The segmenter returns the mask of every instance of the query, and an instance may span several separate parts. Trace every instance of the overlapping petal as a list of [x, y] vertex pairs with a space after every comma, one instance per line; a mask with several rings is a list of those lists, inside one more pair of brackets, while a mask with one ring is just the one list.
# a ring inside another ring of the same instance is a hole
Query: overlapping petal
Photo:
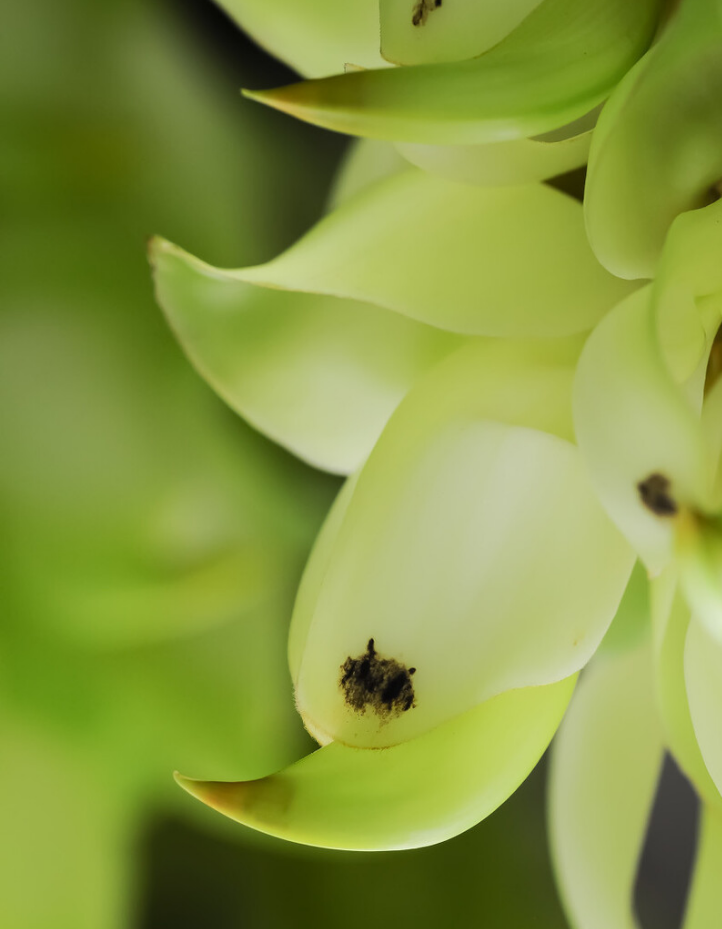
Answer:
[[555, 742], [550, 783], [550, 822], [552, 853], [557, 880], [571, 925], [576, 929], [638, 929], [633, 910], [633, 891], [636, 873], [662, 761], [663, 743], [654, 700], [651, 656], [648, 641], [635, 649], [600, 656], [585, 673]]
[[155, 240], [152, 253], [158, 298], [179, 340], [198, 369], [233, 408], [272, 438], [315, 465], [334, 472], [347, 473], [358, 467], [368, 454], [392, 411], [419, 374], [461, 344], [462, 338], [366, 303], [278, 289], [272, 271], [268, 271], [266, 287], [256, 283], [257, 273], [214, 269], [163, 240]]
[[342, 473], [354, 471], [366, 458], [393, 409], [418, 377], [463, 342], [455, 333], [502, 335], [562, 335], [587, 330], [631, 287], [601, 270], [585, 242], [580, 204], [560, 192], [539, 185], [493, 190], [470, 189], [411, 169], [366, 187], [367, 176], [390, 170], [374, 151], [344, 173], [344, 184], [365, 188], [349, 200], [340, 189], [341, 205], [285, 253], [263, 266], [229, 271], [213, 268], [160, 239], [150, 245], [158, 299], [179, 339], [198, 369], [234, 409], [272, 438], [319, 467]]
[[307, 0], [302, 4], [289, 0], [274, 0], [273, 4], [265, 0], [220, 0], [220, 5], [250, 34], [264, 47], [305, 76], [320, 77], [342, 72], [346, 64], [378, 68], [383, 67], [385, 63], [379, 52], [379, 13], [377, 3], [352, 0]]
[[411, 3], [407, 0], [380, 0], [379, 5], [382, 55], [390, 62], [403, 65], [411, 65], [460, 60], [479, 56], [500, 42], [528, 16], [544, 0], [492, 0], [481, 3], [476, 0], [459, 0], [443, 9], [432, 0]]
[[632, 294], [604, 319], [589, 339], [581, 357], [575, 381], [575, 426], [578, 443], [589, 465], [593, 480], [605, 507], [651, 570], [660, 570], [673, 552], [676, 506], [683, 505], [706, 509], [710, 477], [710, 460], [697, 413], [672, 376], [663, 359], [656, 330], [650, 287]]
[[679, 7], [657, 46], [621, 82], [602, 114], [594, 136], [585, 202], [587, 224], [593, 248], [603, 264], [616, 274], [630, 278], [651, 277], [655, 272], [668, 230], [677, 214], [708, 203], [714, 186], [722, 177], [722, 112], [718, 104], [722, 90], [722, 17], [718, 4], [704, 0], [686, 0]]
[[527, 139], [516, 139], [479, 145], [455, 145], [437, 146], [398, 142], [398, 149], [409, 162], [426, 171], [460, 183], [484, 186], [503, 186], [527, 184], [544, 180], [580, 167], [586, 163], [591, 143], [592, 134], [590, 130], [558, 140], [547, 140], [542, 137]]
[[650, 45], [662, 5], [660, 0], [637, 0], [633, 5], [624, 0], [544, 0], [505, 38], [483, 55], [465, 61], [351, 73], [318, 81], [310, 81], [275, 90], [249, 94], [253, 98], [317, 125], [353, 134], [396, 141], [436, 144], [473, 144], [527, 137], [552, 130], [582, 116], [603, 100]]
[[720, 797], [705, 765], [693, 724], [685, 672], [685, 645], [690, 627], [690, 611], [678, 584], [677, 572], [671, 567], [651, 583], [651, 614], [653, 633], [655, 672], [655, 688], [661, 723], [664, 729], [665, 741], [679, 765], [706, 803], [710, 805], [720, 804]]
[[419, 847], [443, 841], [474, 825], [498, 807], [525, 779], [547, 746], [568, 704], [576, 680], [572, 678], [544, 687], [522, 689], [498, 696], [412, 741], [381, 751], [365, 751], [335, 743], [320, 749], [285, 770], [259, 780], [240, 782], [197, 781], [177, 775], [178, 782], [190, 793], [223, 814], [260, 831], [295, 842], [325, 847], [362, 850], [384, 850]]
[[[599, 643], [616, 610], [632, 566], [631, 551], [600, 508], [571, 438], [570, 385], [576, 346], [569, 343], [478, 342], [450, 356], [417, 385], [395, 413], [358, 478], [356, 487], [329, 517], [333, 525], [321, 537], [322, 553], [312, 558], [294, 616], [292, 635], [297, 704], [308, 727], [321, 742], [336, 740], [357, 746], [378, 747], [414, 738], [492, 696], [512, 688], [544, 684], [569, 676], [585, 664]], [[371, 638], [379, 657], [413, 669], [414, 710], [379, 717], [374, 711], [359, 713], [348, 701], [339, 680], [346, 660], [362, 660]]]
[[342, 297], [378, 305], [439, 328], [466, 334], [501, 336], [556, 336], [589, 330], [630, 288], [601, 269], [586, 243], [579, 203], [558, 191], [539, 185], [500, 189], [471, 189], [411, 170], [375, 184], [322, 220], [289, 250], [265, 265], [227, 273], [230, 279], [266, 287]]

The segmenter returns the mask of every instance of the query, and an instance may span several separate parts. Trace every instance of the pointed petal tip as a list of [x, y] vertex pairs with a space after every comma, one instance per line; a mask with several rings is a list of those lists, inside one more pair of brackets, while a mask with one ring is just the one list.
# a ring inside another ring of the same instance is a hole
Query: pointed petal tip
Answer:
[[173, 777], [178, 785], [193, 797], [213, 809], [232, 818], [236, 818], [240, 808], [239, 796], [246, 782], [207, 781], [186, 776], [175, 770]]
[[253, 90], [245, 88], [241, 88], [241, 95], [245, 98], [252, 101], [274, 107], [279, 107], [279, 103], [276, 98], [277, 90]]
[[242, 96], [252, 101], [308, 121], [313, 121], [309, 118], [302, 115], [309, 106], [309, 96], [308, 89], [312, 81], [301, 81], [276, 88], [265, 90], [257, 90], [241, 89]]
[[162, 254], [177, 251], [177, 246], [161, 236], [155, 234], [147, 237], [146, 242], [146, 247], [148, 260], [152, 268], [155, 270], [158, 258]]

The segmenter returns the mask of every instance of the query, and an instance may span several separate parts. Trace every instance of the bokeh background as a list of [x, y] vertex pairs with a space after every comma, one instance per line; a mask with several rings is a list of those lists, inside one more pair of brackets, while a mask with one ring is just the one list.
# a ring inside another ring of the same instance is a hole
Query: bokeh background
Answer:
[[[0, 811], [0, 928], [5, 929], [224, 929], [288, 927], [463, 926], [564, 929], [544, 841], [544, 764], [510, 801], [479, 827], [441, 847], [397, 854], [331, 853], [298, 848], [253, 834], [192, 801], [173, 783], [172, 772], [227, 779], [261, 776], [312, 749], [294, 710], [285, 659], [285, 641], [294, 592], [312, 540], [339, 485], [337, 480], [310, 470], [262, 438], [226, 409], [201, 382], [174, 343], [154, 302], [145, 254], [146, 236], [159, 233], [216, 265], [241, 266], [264, 261], [294, 240], [321, 212], [345, 142], [242, 100], [238, 87], [281, 84], [291, 73], [264, 55], [208, 0], [8, 0], [0, 33]], [[670, 770], [639, 883], [640, 911], [656, 929], [673, 929], [693, 843], [694, 805], [680, 777]]]

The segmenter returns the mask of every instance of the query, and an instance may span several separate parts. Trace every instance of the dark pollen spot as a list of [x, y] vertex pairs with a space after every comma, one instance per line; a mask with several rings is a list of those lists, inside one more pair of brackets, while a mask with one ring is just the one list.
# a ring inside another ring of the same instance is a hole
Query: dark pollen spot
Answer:
[[670, 493], [670, 480], [661, 474], [655, 473], [636, 485], [643, 504], [656, 515], [663, 517], [675, 516], [678, 511], [677, 505]]
[[412, 14], [412, 25], [417, 26], [424, 25], [430, 12], [442, 6], [442, 0], [416, 0]]
[[366, 653], [355, 658], [349, 656], [341, 667], [340, 685], [347, 705], [354, 710], [363, 715], [368, 708], [385, 721], [407, 711], [415, 706], [415, 697], [411, 679], [417, 668], [408, 668], [394, 659], [381, 658], [376, 651], [374, 638], [368, 640]]

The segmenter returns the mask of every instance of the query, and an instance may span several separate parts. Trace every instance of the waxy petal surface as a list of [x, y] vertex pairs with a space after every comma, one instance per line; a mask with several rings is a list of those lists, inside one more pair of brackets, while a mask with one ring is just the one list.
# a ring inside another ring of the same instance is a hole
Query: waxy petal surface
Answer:
[[[364, 747], [380, 747], [412, 739], [476, 704], [510, 688], [544, 684], [569, 676], [586, 663], [612, 620], [633, 564], [632, 552], [599, 506], [576, 448], [568, 441], [571, 367], [576, 348], [568, 343], [474, 343], [440, 364], [411, 393], [395, 413], [361, 473], [345, 514], [331, 531], [333, 550], [312, 561], [304, 584], [317, 595], [300, 597], [293, 621], [304, 629], [305, 645], [296, 676], [296, 701], [309, 730], [322, 742], [333, 740]], [[341, 683], [343, 665], [363, 658], [371, 638], [381, 660], [394, 660], [413, 677], [414, 707], [386, 714], [382, 706], [354, 707]]]
[[542, 687], [519, 690], [500, 695], [412, 741], [383, 751], [363, 751], [336, 743], [324, 747], [281, 772], [259, 780], [234, 783], [199, 781], [177, 775], [177, 780], [189, 793], [230, 818], [263, 832], [295, 842], [324, 847], [361, 850], [385, 850], [420, 847], [444, 841], [475, 825], [506, 800], [529, 774], [550, 741], [570, 700], [575, 678]]

